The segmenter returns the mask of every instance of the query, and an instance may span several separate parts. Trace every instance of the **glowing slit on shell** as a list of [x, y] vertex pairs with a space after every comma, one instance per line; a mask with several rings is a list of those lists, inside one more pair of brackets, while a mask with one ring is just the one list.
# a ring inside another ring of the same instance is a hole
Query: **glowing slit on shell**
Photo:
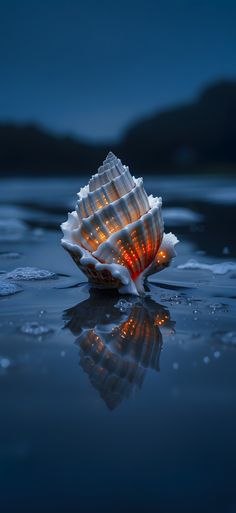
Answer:
[[159, 264], [164, 262], [166, 258], [166, 254], [162, 249], [159, 253], [158, 251], [157, 257], [157, 261]]

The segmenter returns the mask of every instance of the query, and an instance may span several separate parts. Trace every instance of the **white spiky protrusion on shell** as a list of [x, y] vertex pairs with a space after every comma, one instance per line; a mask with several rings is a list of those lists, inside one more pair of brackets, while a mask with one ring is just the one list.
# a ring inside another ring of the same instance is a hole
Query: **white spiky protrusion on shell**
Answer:
[[69, 252], [76, 263], [89, 278], [92, 282], [109, 287], [117, 287], [120, 292], [138, 294], [143, 291], [143, 281], [145, 277], [166, 267], [175, 254], [174, 246], [178, 242], [176, 237], [172, 234], [165, 235], [161, 209], [162, 205], [161, 198], [148, 197], [145, 191], [142, 178], [137, 179], [132, 177], [127, 166], [122, 165], [121, 161], [110, 151], [102, 165], [89, 181], [88, 185], [82, 188], [78, 194], [76, 210], [68, 215], [68, 220], [61, 225], [64, 236], [62, 240], [63, 247]]

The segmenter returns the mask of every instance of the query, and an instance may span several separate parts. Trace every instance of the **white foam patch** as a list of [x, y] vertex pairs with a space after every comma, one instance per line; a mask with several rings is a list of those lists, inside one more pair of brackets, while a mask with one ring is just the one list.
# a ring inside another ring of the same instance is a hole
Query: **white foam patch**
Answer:
[[2, 297], [12, 295], [17, 293], [21, 291], [22, 289], [15, 284], [4, 280], [0, 280], [0, 297]]
[[56, 274], [50, 271], [44, 269], [40, 269], [33, 267], [26, 267], [22, 268], [17, 268], [12, 271], [7, 273], [4, 277], [5, 278], [10, 279], [16, 281], [23, 281], [38, 280], [42, 280], [54, 278], [56, 277]]
[[209, 271], [216, 275], [223, 275], [231, 271], [236, 271], [236, 263], [232, 262], [224, 262], [220, 263], [212, 264], [201, 263], [193, 259], [188, 260], [185, 264], [177, 265], [178, 269], [187, 270], [204, 270]]

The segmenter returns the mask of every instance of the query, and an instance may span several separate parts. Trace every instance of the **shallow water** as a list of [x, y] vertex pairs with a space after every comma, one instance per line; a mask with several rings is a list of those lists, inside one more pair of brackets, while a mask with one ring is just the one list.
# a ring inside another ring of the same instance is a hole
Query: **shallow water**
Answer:
[[225, 179], [199, 178], [189, 179], [184, 178], [145, 180], [148, 191], [163, 196], [166, 231], [173, 231], [181, 241], [176, 260], [170, 268], [150, 278], [145, 299], [122, 296], [89, 288], [86, 280], [60, 246], [60, 234], [58, 227], [74, 204], [77, 191], [86, 180], [3, 180], [0, 189], [0, 383], [1, 405], [0, 434], [1, 476], [1, 504], [3, 512], [121, 512], [231, 512], [236, 512], [235, 470], [236, 394], [236, 243], [235, 232], [236, 210], [236, 182]]

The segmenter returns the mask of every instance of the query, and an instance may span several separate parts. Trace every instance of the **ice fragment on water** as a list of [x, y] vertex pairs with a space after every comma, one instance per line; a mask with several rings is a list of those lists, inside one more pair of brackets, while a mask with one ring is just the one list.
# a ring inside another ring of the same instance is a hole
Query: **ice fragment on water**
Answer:
[[0, 280], [0, 296], [5, 296], [12, 295], [21, 291], [22, 289], [15, 284], [14, 283], [10, 283], [4, 280]]
[[217, 275], [221, 275], [225, 274], [230, 271], [236, 271], [236, 263], [232, 262], [225, 262], [213, 264], [209, 264], [201, 263], [193, 259], [189, 259], [185, 264], [177, 265], [178, 269], [187, 270], [205, 270], [210, 271], [214, 274]]
[[46, 279], [55, 278], [56, 274], [50, 271], [44, 269], [40, 269], [33, 267], [25, 267], [23, 268], [17, 268], [10, 272], [5, 275], [7, 279], [27, 281], [34, 280], [42, 280]]

